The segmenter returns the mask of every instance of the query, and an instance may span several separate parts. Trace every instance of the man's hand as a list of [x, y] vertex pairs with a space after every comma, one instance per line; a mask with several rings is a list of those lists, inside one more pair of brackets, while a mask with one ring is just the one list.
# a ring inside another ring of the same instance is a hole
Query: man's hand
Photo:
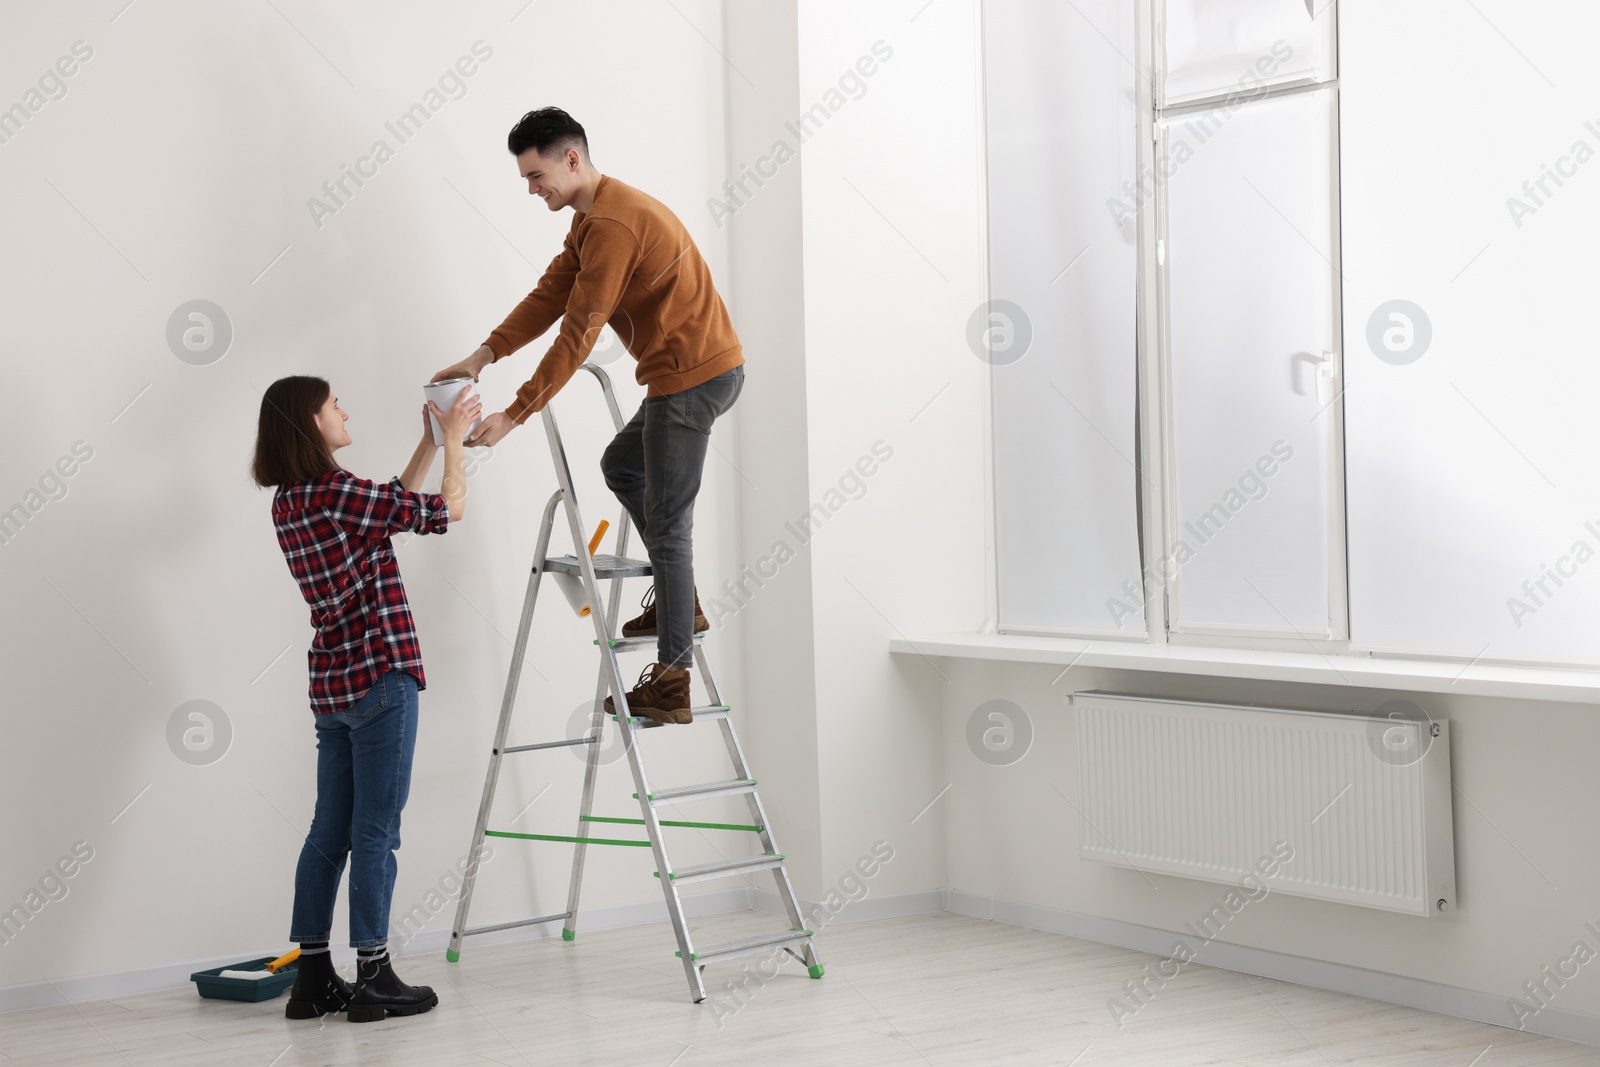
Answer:
[[477, 430], [466, 442], [466, 447], [494, 446], [518, 425], [506, 412], [502, 411], [486, 417]]
[[444, 369], [434, 375], [430, 382], [437, 382], [451, 378], [470, 377], [477, 381], [482, 369], [493, 361], [493, 351], [486, 344], [478, 348], [474, 353], [462, 361]]

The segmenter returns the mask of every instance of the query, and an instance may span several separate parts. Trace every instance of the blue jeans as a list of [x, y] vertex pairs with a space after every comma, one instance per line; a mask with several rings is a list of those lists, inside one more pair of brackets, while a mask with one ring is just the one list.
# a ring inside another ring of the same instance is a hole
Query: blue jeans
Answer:
[[394, 852], [400, 845], [400, 815], [408, 797], [418, 718], [417, 680], [409, 673], [390, 669], [348, 711], [315, 714], [318, 760], [315, 813], [297, 864], [290, 938], [292, 942], [330, 941], [334, 903], [348, 854], [350, 858], [349, 901], [350, 946], [360, 948], [386, 943], [390, 906], [397, 868]]
[[745, 370], [742, 364], [694, 387], [665, 396], [645, 397], [639, 409], [604, 451], [601, 464], [605, 481], [626, 508], [648, 551], [654, 582], [658, 641], [657, 662], [673, 667], [688, 667], [692, 661], [694, 586], [692, 566], [692, 520], [712, 425], [717, 417], [729, 409], [742, 391]]

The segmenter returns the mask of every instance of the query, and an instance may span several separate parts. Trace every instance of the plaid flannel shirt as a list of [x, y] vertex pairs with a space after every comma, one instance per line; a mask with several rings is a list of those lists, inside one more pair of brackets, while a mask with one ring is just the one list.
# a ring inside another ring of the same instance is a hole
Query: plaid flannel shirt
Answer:
[[291, 572], [311, 610], [311, 621], [316, 631], [308, 654], [311, 707], [317, 714], [344, 711], [353, 705], [389, 669], [403, 670], [415, 676], [419, 690], [427, 688], [419, 644], [390, 537], [394, 532], [445, 533], [449, 521], [447, 502], [441, 494], [412, 492], [403, 488], [398, 476], [381, 485], [338, 468], [306, 481], [279, 486], [271, 506], [276, 535]]

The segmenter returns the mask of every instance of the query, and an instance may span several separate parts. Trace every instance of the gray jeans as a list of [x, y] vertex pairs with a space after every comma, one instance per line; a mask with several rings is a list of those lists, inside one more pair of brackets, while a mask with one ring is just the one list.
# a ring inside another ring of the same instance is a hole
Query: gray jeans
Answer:
[[743, 364], [684, 391], [659, 397], [648, 397], [603, 453], [601, 465], [605, 481], [626, 508], [647, 549], [654, 577], [658, 643], [657, 662], [673, 667], [688, 667], [692, 661], [694, 586], [692, 562], [692, 521], [712, 424], [736, 402], [744, 381]]

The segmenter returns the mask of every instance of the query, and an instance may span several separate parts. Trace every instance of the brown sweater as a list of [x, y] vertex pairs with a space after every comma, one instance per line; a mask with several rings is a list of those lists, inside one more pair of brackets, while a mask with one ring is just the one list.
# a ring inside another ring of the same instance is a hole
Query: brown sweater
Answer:
[[602, 326], [608, 323], [637, 362], [636, 381], [648, 387], [647, 396], [661, 396], [686, 390], [743, 363], [742, 347], [704, 261], [682, 223], [664, 204], [619, 180], [602, 175], [589, 212], [576, 212], [561, 253], [551, 262], [535, 287], [485, 340], [497, 362], [547, 330], [559, 316], [563, 318], [559, 334], [507, 411], [519, 426], [548, 402], [586, 360]]

